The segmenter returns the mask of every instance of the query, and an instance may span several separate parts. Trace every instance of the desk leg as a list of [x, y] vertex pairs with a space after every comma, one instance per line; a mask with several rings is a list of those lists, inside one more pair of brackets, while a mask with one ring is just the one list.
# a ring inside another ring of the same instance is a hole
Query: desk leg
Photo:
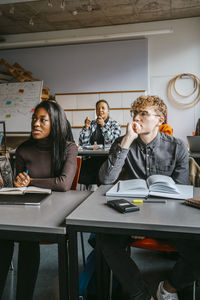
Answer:
[[68, 285], [68, 257], [67, 240], [66, 236], [61, 236], [58, 243], [58, 263], [59, 281], [59, 299], [62, 300], [69, 300], [69, 299], [68, 290], [69, 292]]
[[78, 275], [79, 277], [78, 270], [78, 256], [77, 237], [77, 232], [74, 230], [69, 227], [71, 226], [67, 226], [69, 241], [69, 296], [70, 300], [77, 300], [79, 296], [78, 289]]
[[97, 295], [97, 300], [106, 300], [110, 299], [110, 293], [109, 289], [110, 285], [110, 270], [103, 256], [99, 246], [99, 234], [96, 234], [96, 275]]

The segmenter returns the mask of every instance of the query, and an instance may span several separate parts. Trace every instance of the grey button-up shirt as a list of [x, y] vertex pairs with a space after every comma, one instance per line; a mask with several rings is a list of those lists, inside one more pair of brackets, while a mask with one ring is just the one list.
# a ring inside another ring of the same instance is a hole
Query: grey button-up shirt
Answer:
[[123, 179], [134, 179], [138, 178], [147, 179], [150, 175], [157, 174], [170, 176], [177, 184], [189, 184], [189, 170], [188, 151], [183, 141], [172, 136], [167, 135], [159, 131], [158, 134], [152, 142], [146, 145], [139, 137], [135, 140], [134, 140], [129, 149], [120, 148], [120, 144], [123, 137], [118, 138], [111, 147], [108, 158], [101, 167], [99, 174], [100, 181], [104, 184], [112, 184], [117, 180], [123, 168]]

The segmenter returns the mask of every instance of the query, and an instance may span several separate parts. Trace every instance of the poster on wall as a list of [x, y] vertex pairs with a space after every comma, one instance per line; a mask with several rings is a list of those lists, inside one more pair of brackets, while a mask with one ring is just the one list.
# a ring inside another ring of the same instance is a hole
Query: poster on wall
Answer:
[[5, 121], [6, 127], [6, 132], [30, 132], [31, 128], [31, 119], [34, 108], [40, 101], [41, 97], [43, 82], [41, 81], [37, 81], [33, 82], [26, 82], [8, 83], [0, 84], [0, 121]]

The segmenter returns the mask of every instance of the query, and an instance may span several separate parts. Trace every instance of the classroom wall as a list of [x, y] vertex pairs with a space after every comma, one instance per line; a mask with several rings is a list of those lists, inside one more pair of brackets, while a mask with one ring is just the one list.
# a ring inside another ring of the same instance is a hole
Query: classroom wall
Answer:
[[[175, 136], [181, 138], [186, 142], [186, 136], [191, 135], [195, 128], [198, 118], [200, 118], [200, 103], [191, 109], [185, 110], [178, 109], [170, 103], [167, 97], [167, 85], [170, 80], [177, 75], [183, 73], [192, 73], [199, 77], [200, 77], [200, 18], [191, 18], [189, 19], [185, 19], [163, 22], [167, 25], [170, 25], [174, 32], [172, 34], [166, 35], [152, 36], [148, 38], [149, 71], [149, 93], [158, 95], [162, 97], [168, 106], [168, 123], [173, 127]], [[194, 87], [192, 80], [183, 79], [177, 82], [177, 90], [183, 94], [189, 94]], [[175, 98], [183, 103], [185, 101], [176, 96]], [[160, 22], [158, 22], [158, 28], [159, 26]]]
[[[174, 107], [168, 100], [166, 92], [169, 80], [181, 73], [192, 73], [200, 77], [200, 41], [199, 37], [200, 19], [199, 17], [196, 18], [192, 18], [168, 21], [135, 24], [129, 25], [132, 31], [134, 27], [138, 30], [144, 31], [153, 28], [172, 28], [174, 32], [169, 34], [149, 36], [148, 39], [148, 90], [149, 94], [155, 94], [161, 96], [168, 106], [168, 123], [171, 124], [174, 130], [174, 135], [181, 138], [186, 142], [186, 136], [191, 135], [195, 128], [197, 120], [200, 116], [200, 105], [195, 106], [193, 109], [185, 110], [181, 110]], [[36, 59], [32, 61], [29, 70], [35, 70], [35, 65], [37, 65], [37, 74], [43, 74], [43, 78], [39, 79], [51, 78], [54, 82], [55, 86], [54, 89], [57, 93], [57, 88], [60, 84], [57, 79], [58, 72], [59, 70], [52, 69], [50, 63], [44, 70], [44, 65], [42, 63], [36, 64], [39, 58], [37, 54]], [[180, 92], [185, 93], [191, 91], [193, 82], [189, 80], [182, 80], [177, 83], [177, 87]], [[0, 56], [5, 58], [12, 62], [13, 58], [11, 54], [11, 50], [0, 51]], [[57, 52], [59, 47], [54, 48], [55, 57], [58, 59]], [[24, 49], [12, 50], [23, 54]], [[104, 32], [106, 28], [98, 29], [98, 31]], [[40, 48], [45, 50], [48, 56], [48, 48]], [[26, 56], [23, 56], [22, 63], [26, 60]], [[117, 33], [118, 27], [114, 27]], [[123, 91], [123, 86], [119, 88]], [[59, 92], [64, 92], [59, 89]]]
[[17, 62], [27, 70], [31, 71], [34, 77], [44, 80], [44, 85], [50, 88], [51, 93], [97, 92], [106, 91], [146, 90], [148, 85], [148, 43], [147, 39], [140, 39], [138, 40], [133, 40], [95, 43], [74, 45], [56, 46], [10, 50], [4, 50], [0, 51], [0, 56], [8, 60], [10, 64]]

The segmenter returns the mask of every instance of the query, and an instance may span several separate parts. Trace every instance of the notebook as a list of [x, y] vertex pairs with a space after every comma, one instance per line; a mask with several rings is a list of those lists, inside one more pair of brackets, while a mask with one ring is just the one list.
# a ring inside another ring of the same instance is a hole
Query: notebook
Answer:
[[0, 194], [0, 205], [25, 205], [36, 206], [40, 206], [41, 202], [48, 198], [50, 196], [46, 194], [33, 194], [15, 195], [6, 195]]
[[188, 144], [189, 144], [189, 148], [190, 152], [199, 152], [200, 154], [200, 136], [187, 136]]

